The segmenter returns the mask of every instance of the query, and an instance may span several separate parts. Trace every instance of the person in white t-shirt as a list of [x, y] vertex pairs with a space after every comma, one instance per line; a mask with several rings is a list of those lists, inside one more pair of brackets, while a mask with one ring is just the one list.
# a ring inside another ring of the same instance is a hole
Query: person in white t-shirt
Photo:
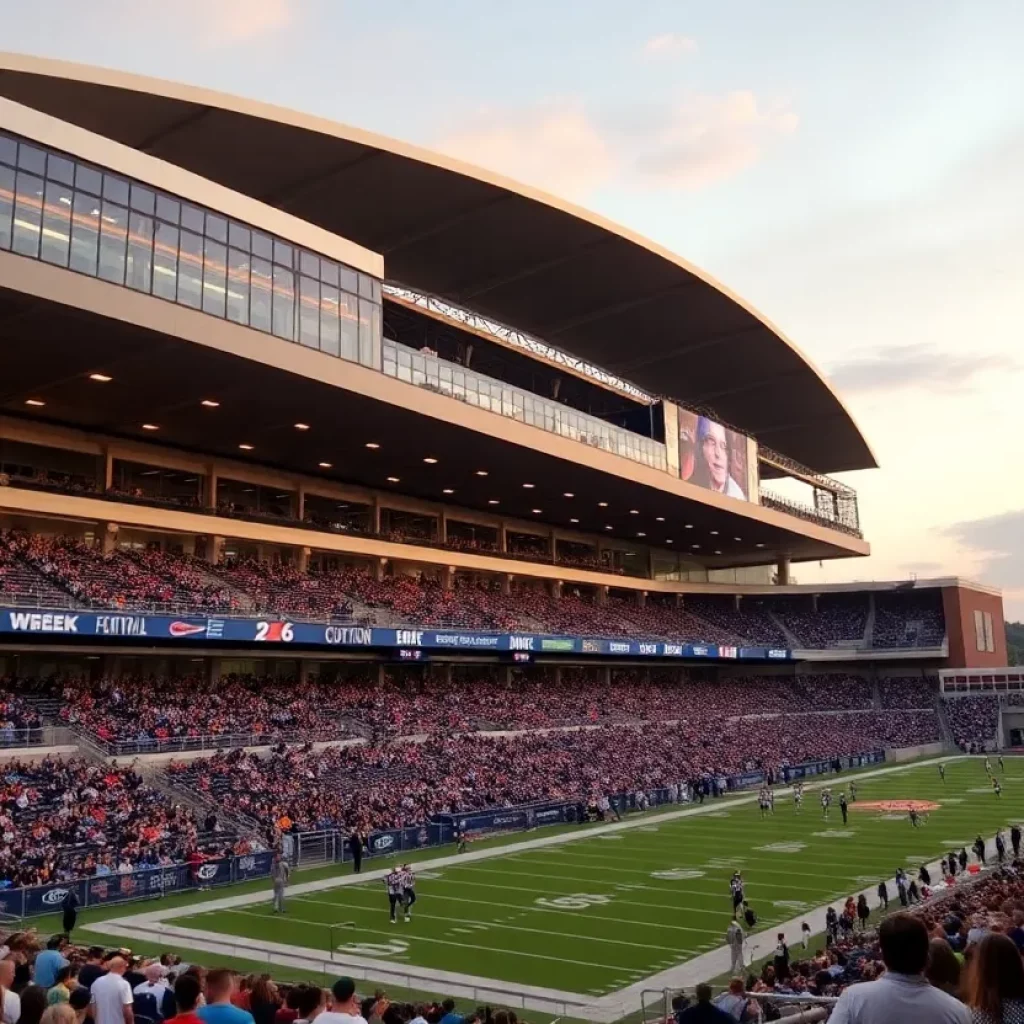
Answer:
[[[316, 1024], [367, 1024], [366, 1019], [362, 1016], [360, 999], [357, 995], [353, 979], [343, 976], [331, 986], [334, 999], [334, 1010], [319, 1015], [316, 1019]], [[385, 997], [377, 1000], [371, 1012], [371, 1018], [378, 1019], [388, 1010], [389, 1002]]]
[[16, 1024], [21, 1015], [21, 1003], [20, 996], [11, 990], [11, 986], [14, 982], [16, 966], [13, 959], [5, 959], [0, 962], [0, 987], [3, 993], [2, 1016], [3, 1024]]
[[96, 1024], [134, 1024], [133, 1003], [133, 994], [130, 986], [124, 977], [128, 962], [121, 956], [111, 958], [107, 965], [108, 973], [94, 981], [91, 987], [91, 1015]]

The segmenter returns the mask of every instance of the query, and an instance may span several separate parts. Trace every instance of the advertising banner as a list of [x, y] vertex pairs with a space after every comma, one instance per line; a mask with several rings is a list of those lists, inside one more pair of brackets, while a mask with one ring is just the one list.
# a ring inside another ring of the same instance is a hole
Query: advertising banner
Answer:
[[167, 641], [214, 641], [255, 645], [265, 644], [344, 649], [462, 651], [541, 654], [585, 654], [636, 657], [729, 660], [787, 660], [792, 656], [790, 650], [649, 640], [522, 634], [482, 633], [403, 628], [347, 626], [250, 618], [176, 617], [155, 615], [1, 608], [0, 613], [0, 635], [25, 635], [70, 638], [162, 640]]

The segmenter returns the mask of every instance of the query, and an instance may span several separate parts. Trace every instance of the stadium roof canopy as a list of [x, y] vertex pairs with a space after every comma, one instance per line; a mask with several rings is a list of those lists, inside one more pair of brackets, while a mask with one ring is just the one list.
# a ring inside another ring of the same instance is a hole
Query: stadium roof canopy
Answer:
[[657, 394], [714, 409], [721, 418], [782, 453], [822, 473], [875, 467], [874, 455], [839, 397], [805, 356], [756, 311], [704, 273], [650, 241], [559, 199], [485, 171], [401, 142], [286, 109], [184, 85], [91, 67], [12, 54], [0, 54], [0, 94], [182, 167], [286, 211], [384, 255], [387, 279], [442, 297], [527, 332]]

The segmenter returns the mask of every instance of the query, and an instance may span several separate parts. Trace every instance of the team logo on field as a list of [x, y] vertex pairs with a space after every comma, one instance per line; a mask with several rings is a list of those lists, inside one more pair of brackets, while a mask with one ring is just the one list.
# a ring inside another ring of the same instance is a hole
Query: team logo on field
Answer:
[[898, 812], [906, 813], [912, 810], [920, 812], [931, 812], [939, 809], [942, 805], [933, 801], [913, 800], [886, 800], [884, 801], [866, 801], [849, 804], [850, 810], [865, 811]]
[[359, 956], [374, 957], [402, 957], [408, 951], [408, 943], [402, 940], [395, 939], [384, 943], [348, 943], [338, 946], [339, 951]]

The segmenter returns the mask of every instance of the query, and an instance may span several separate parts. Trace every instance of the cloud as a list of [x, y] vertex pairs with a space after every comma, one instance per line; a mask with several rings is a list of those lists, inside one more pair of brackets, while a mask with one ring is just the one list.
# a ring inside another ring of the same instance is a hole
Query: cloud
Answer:
[[585, 195], [605, 184], [615, 174], [615, 163], [608, 144], [580, 104], [566, 99], [519, 111], [480, 110], [460, 129], [440, 139], [436, 148], [450, 155], [565, 196]]
[[971, 381], [978, 376], [990, 372], [1016, 372], [1020, 366], [1009, 356], [997, 353], [975, 353], [959, 354], [943, 351], [925, 343], [878, 348], [833, 366], [829, 375], [832, 383], [841, 394], [895, 391], [910, 388], [919, 388], [950, 393], [967, 391]]
[[643, 48], [644, 57], [653, 58], [675, 57], [681, 55], [695, 53], [698, 48], [696, 40], [678, 33], [669, 32], [653, 36], [647, 40]]
[[227, 47], [273, 36], [293, 23], [304, 0], [178, 0], [170, 6], [150, 0], [104, 0], [103, 6], [111, 8], [110, 16], [122, 20], [142, 22], [159, 32], [188, 38], [207, 48]]
[[968, 549], [980, 560], [982, 572], [986, 581], [1015, 592], [1024, 592], [1024, 548], [1021, 544], [1021, 538], [1024, 534], [1024, 508], [984, 518], [954, 523], [942, 531], [964, 548]]
[[436, 141], [436, 149], [572, 198], [581, 198], [607, 186], [678, 191], [698, 190], [732, 177], [758, 161], [773, 143], [796, 132], [800, 120], [787, 102], [761, 100], [751, 91], [740, 90], [719, 94], [687, 93], [671, 101], [662, 100], [595, 114], [578, 100], [557, 100], [522, 109], [482, 109]]

